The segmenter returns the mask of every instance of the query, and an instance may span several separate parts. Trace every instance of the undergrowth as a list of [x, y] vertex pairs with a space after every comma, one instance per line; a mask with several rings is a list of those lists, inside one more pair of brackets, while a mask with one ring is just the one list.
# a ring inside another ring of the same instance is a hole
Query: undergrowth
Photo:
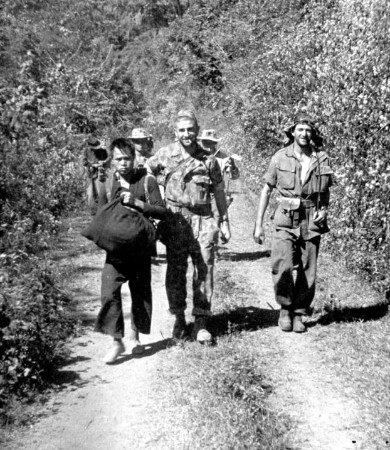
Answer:
[[0, 304], [2, 313], [0, 335], [0, 421], [4, 424], [21, 419], [17, 408], [12, 406], [17, 398], [22, 403], [34, 399], [37, 394], [50, 385], [60, 362], [67, 354], [67, 350], [65, 346], [67, 339], [75, 330], [76, 324], [72, 313], [73, 307], [71, 300], [59, 289], [58, 273], [53, 268], [45, 267], [45, 263], [36, 258], [30, 258], [28, 264], [12, 265], [12, 273], [8, 273], [9, 277], [1, 282], [2, 292], [0, 299]]
[[[173, 423], [180, 420], [180, 427], [185, 430], [176, 438], [177, 448], [206, 449], [287, 449], [287, 432], [291, 425], [291, 420], [269, 409], [267, 399], [272, 391], [272, 387], [264, 374], [260, 355], [252, 336], [237, 332], [233, 326], [227, 329], [225, 335], [219, 338], [217, 346], [206, 347], [187, 342], [175, 349], [160, 369], [160, 389], [164, 389], [169, 412], [165, 417]], [[230, 278], [228, 270], [221, 268], [215, 290], [216, 296], [217, 314], [230, 313], [245, 304], [246, 295]]]

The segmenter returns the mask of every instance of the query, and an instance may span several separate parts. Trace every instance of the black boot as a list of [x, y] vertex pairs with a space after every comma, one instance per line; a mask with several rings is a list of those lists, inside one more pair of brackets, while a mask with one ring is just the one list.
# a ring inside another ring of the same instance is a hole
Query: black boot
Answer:
[[176, 317], [175, 322], [173, 327], [172, 336], [175, 339], [183, 339], [184, 336], [186, 331], [186, 323], [185, 316], [184, 312], [182, 313], [176, 314]]

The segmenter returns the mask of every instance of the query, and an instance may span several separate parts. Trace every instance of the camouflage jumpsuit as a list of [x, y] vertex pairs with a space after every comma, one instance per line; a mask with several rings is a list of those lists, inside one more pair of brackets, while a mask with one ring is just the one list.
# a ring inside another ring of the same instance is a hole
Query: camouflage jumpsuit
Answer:
[[[162, 241], [167, 247], [167, 259], [166, 290], [171, 314], [178, 314], [186, 310], [186, 274], [188, 267], [188, 257], [191, 256], [194, 268], [193, 279], [193, 306], [192, 315], [197, 316], [210, 316], [211, 301], [213, 290], [213, 278], [215, 246], [219, 230], [213, 217], [211, 209], [211, 193], [217, 190], [223, 191], [224, 185], [221, 173], [218, 165], [213, 157], [208, 157], [201, 147], [197, 146], [194, 155], [190, 156], [178, 141], [160, 149], [153, 157], [148, 160], [148, 166], [157, 177], [160, 184], [165, 184], [166, 188], [165, 195], [166, 206], [170, 213], [160, 228]], [[181, 182], [185, 184], [188, 190], [191, 186], [199, 200], [192, 203], [175, 184], [172, 179], [181, 165], [184, 177]]]

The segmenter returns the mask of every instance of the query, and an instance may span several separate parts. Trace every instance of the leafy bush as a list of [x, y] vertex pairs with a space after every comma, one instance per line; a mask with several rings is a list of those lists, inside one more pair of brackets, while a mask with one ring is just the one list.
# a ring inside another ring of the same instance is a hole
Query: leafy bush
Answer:
[[389, 258], [388, 231], [389, 212], [388, 199], [389, 133], [390, 113], [389, 108], [390, 86], [388, 82], [390, 74], [389, 56], [385, 50], [389, 44], [389, 38], [386, 28], [389, 20], [390, 8], [387, 2], [378, 0], [333, 3], [318, 1], [309, 2], [303, 11], [303, 16], [294, 27], [274, 41], [270, 49], [259, 56], [250, 69], [246, 87], [240, 95], [241, 102], [240, 109], [231, 111], [245, 132], [244, 142], [246, 157], [251, 163], [249, 171], [253, 180], [258, 181], [268, 162], [268, 156], [281, 146], [280, 130], [297, 109], [304, 109], [317, 116], [326, 139], [326, 148], [332, 157], [338, 183], [334, 189], [331, 214], [332, 222], [332, 234], [328, 242], [333, 252], [339, 256], [345, 257], [352, 268], [359, 271], [381, 291], [388, 291], [390, 287], [387, 266]]
[[126, 132], [144, 114], [142, 96], [134, 88], [131, 76], [119, 68], [112, 59], [113, 52], [122, 47], [125, 25], [115, 27], [123, 12], [132, 10], [120, 1], [89, 0], [81, 4], [73, 0], [54, 2], [7, 0], [0, 12], [0, 41], [3, 45], [1, 50], [0, 109], [0, 283], [2, 290], [0, 313], [1, 339], [0, 344], [0, 414], [5, 414], [11, 394], [29, 398], [49, 383], [60, 358], [64, 353], [64, 341], [75, 330], [70, 310], [71, 302], [58, 290], [56, 276], [47, 269], [47, 264], [42, 258], [42, 251], [49, 248], [60, 228], [63, 216], [80, 205], [84, 192], [85, 176], [81, 165], [82, 147], [90, 132], [104, 139]]
[[36, 391], [47, 386], [52, 377], [59, 362], [66, 354], [65, 343], [70, 334], [75, 330], [76, 323], [70, 313], [70, 301], [56, 286], [56, 279], [49, 270], [44, 268], [38, 258], [30, 258], [27, 265], [20, 254], [15, 253], [7, 256], [2, 253], [1, 258], [2, 264], [13, 268], [1, 271], [0, 283], [2, 290], [0, 301], [1, 318], [0, 331], [0, 420], [6, 417], [9, 412], [7, 406], [12, 394], [16, 394], [20, 397], [33, 398]]

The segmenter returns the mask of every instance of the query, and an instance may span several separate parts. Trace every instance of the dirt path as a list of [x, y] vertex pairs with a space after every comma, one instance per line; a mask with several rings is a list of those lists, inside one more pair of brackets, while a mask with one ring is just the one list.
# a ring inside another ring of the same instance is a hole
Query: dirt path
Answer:
[[[270, 401], [273, 409], [281, 414], [287, 414], [297, 421], [290, 438], [295, 447], [299, 449], [344, 450], [362, 448], [368, 448], [363, 442], [363, 438], [358, 428], [358, 405], [343, 396], [337, 377], [332, 372], [332, 368], [324, 366], [321, 362], [322, 358], [313, 344], [310, 332], [304, 334], [284, 333], [277, 328], [275, 316], [274, 326], [264, 328], [256, 334], [260, 345], [264, 347], [267, 370], [275, 389]], [[234, 276], [246, 282], [257, 295], [257, 307], [266, 310], [279, 310], [274, 297], [269, 258], [260, 258], [256, 261], [242, 261], [234, 267]], [[227, 247], [232, 254], [253, 253], [252, 234], [257, 202], [253, 195], [240, 192], [235, 199], [235, 207], [230, 210], [231, 221], [234, 225], [233, 233], [235, 237]], [[269, 225], [266, 246], [258, 249], [269, 249], [269, 238], [272, 232]]]
[[[61, 373], [60, 388], [45, 407], [40, 420], [10, 441], [5, 449], [57, 450], [80, 449], [176, 449], [175, 436], [183, 430], [169, 429], [164, 424], [164, 398], [152, 387], [163, 358], [168, 358], [175, 349], [170, 339], [172, 320], [168, 313], [164, 284], [165, 268], [164, 247], [159, 247], [159, 257], [153, 267], [153, 284], [154, 306], [152, 333], [149, 337], [142, 336], [142, 343], [147, 345], [144, 355], [135, 357], [126, 353], [114, 366], [107, 366], [101, 361], [110, 343], [110, 338], [92, 332], [92, 327], [99, 305], [100, 274], [105, 255], [78, 235], [83, 223], [75, 218], [61, 244], [65, 248], [69, 245], [75, 246], [74, 256], [65, 260], [59, 248], [58, 262], [73, 267], [72, 295], [84, 306], [83, 322], [86, 332], [72, 343], [72, 359]], [[292, 449], [360, 449], [361, 436], [356, 428], [358, 406], [342, 395], [331, 367], [325, 368], [308, 332], [302, 335], [280, 332], [276, 326], [277, 306], [274, 301], [268, 258], [263, 256], [265, 248], [255, 246], [252, 240], [253, 222], [256, 208], [251, 197], [243, 192], [241, 184], [237, 182], [232, 186], [236, 191], [231, 209], [231, 218], [233, 239], [221, 253], [229, 262], [233, 279], [245, 280], [254, 292], [253, 304], [270, 312], [271, 322], [253, 334], [253, 343], [262, 349], [264, 356], [263, 364], [275, 388], [270, 400], [272, 408], [279, 413], [291, 415], [296, 423], [291, 435]], [[125, 310], [129, 310], [129, 296], [125, 295]]]

